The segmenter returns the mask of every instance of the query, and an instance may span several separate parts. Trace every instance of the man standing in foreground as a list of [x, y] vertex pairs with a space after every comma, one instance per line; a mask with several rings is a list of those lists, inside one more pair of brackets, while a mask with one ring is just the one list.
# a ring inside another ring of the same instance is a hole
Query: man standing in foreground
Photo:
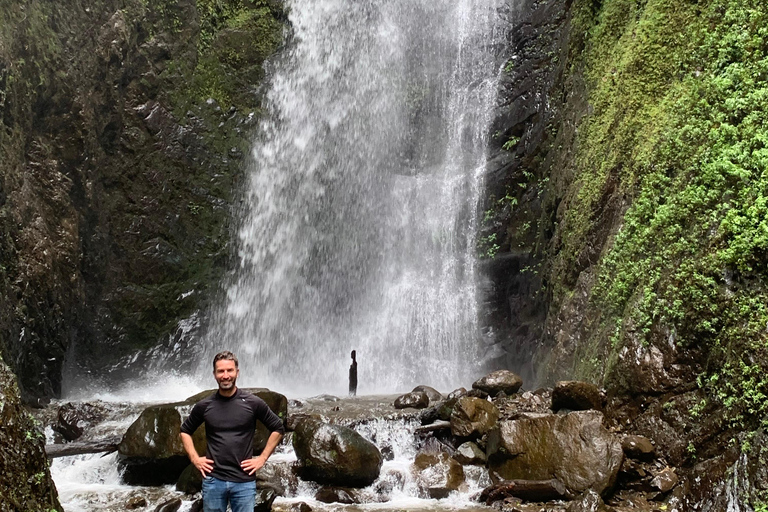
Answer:
[[[264, 465], [279, 443], [284, 433], [283, 423], [262, 399], [236, 387], [236, 380], [239, 375], [238, 360], [230, 351], [224, 351], [216, 355], [213, 360], [214, 376], [218, 384], [218, 392], [197, 403], [181, 427], [181, 440], [192, 463], [203, 475], [203, 498], [204, 512], [226, 512], [228, 502], [233, 512], [253, 512], [256, 490], [254, 473]], [[253, 439], [257, 420], [261, 421], [271, 432], [264, 449], [258, 457], [253, 457]], [[206, 429], [207, 452], [205, 457], [199, 456], [195, 449], [191, 434], [204, 422]]]

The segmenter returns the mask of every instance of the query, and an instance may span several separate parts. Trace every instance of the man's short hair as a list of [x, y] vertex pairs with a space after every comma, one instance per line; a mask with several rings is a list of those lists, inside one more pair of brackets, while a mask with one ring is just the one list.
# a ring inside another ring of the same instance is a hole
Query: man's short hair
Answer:
[[216, 363], [221, 360], [230, 360], [234, 361], [236, 369], [239, 367], [238, 358], [230, 351], [222, 351], [214, 356], [213, 362], [213, 366], [214, 372], [216, 369]]

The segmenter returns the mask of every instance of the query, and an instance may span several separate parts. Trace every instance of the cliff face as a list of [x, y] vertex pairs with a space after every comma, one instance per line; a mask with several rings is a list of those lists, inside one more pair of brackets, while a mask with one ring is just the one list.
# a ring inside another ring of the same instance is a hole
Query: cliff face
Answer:
[[[560, 379], [582, 378], [595, 381], [626, 402], [625, 417], [669, 454], [670, 462], [690, 470], [690, 498], [724, 510], [726, 499], [738, 499], [757, 508], [764, 503], [757, 467], [762, 453], [749, 441], [760, 434], [768, 406], [767, 354], [768, 230], [766, 156], [768, 96], [766, 6], [758, 1], [574, 0], [570, 2], [528, 2], [513, 19], [502, 104], [495, 123], [496, 147], [479, 253], [490, 257], [485, 268], [495, 286], [489, 296], [493, 312], [489, 320], [507, 348], [506, 366], [520, 370], [540, 385]], [[734, 479], [732, 498], [725, 498], [723, 483], [732, 472], [741, 473], [744, 480]]]
[[57, 492], [50, 475], [49, 466], [44, 449], [45, 441], [33, 419], [22, 407], [15, 377], [6, 364], [0, 358], [0, 421], [2, 425], [0, 432], [0, 444], [3, 448], [0, 454], [0, 512], [53, 511], [61, 511]]
[[22, 394], [29, 399], [60, 394], [62, 368], [67, 354], [85, 368], [107, 368], [122, 356], [174, 336], [177, 323], [204, 306], [219, 279], [228, 250], [230, 207], [248, 147], [248, 128], [258, 114], [258, 83], [264, 76], [263, 62], [282, 43], [285, 15], [279, 3], [267, 0], [215, 2], [199, 0], [60, 2], [2, 0], [0, 8], [0, 234], [0, 350], [19, 377]]

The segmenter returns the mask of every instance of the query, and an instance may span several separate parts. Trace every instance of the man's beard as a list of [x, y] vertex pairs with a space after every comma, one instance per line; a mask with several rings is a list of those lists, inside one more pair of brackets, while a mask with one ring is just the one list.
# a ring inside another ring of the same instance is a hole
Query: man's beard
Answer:
[[221, 381], [218, 383], [220, 391], [221, 390], [226, 390], [226, 391], [230, 390], [235, 387], [236, 381], [236, 379], [233, 379], [229, 381]]

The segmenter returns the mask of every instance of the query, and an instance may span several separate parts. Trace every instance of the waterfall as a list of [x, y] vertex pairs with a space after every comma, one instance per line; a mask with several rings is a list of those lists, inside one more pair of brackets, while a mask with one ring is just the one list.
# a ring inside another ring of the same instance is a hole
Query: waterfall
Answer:
[[274, 63], [262, 121], [255, 139], [239, 223], [238, 266], [227, 285], [225, 302], [214, 312], [204, 357], [206, 377], [210, 371], [210, 356], [221, 349], [232, 349], [240, 358], [243, 382], [293, 392], [342, 391], [346, 386], [350, 350], [358, 351], [360, 393], [396, 391], [424, 383], [445, 390], [470, 383], [485, 370], [479, 330], [475, 278], [475, 233], [491, 110], [495, 103], [499, 63], [493, 49], [501, 36], [497, 0], [314, 0], [289, 2], [293, 35], [287, 48]]

